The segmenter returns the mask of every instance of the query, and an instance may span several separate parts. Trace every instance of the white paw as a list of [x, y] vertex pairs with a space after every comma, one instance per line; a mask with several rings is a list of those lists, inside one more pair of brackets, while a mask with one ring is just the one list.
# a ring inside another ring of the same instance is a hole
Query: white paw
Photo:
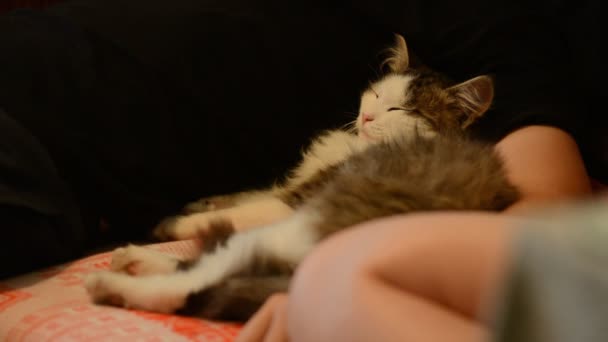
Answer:
[[183, 213], [186, 214], [191, 214], [216, 210], [220, 208], [217, 204], [210, 199], [202, 199], [198, 201], [190, 203], [183, 208]]
[[198, 237], [200, 232], [203, 232], [209, 228], [211, 221], [218, 216], [214, 214], [204, 213], [199, 213], [186, 216], [177, 216], [168, 218], [164, 220], [155, 228], [153, 233], [155, 237], [163, 241], [172, 240], [181, 240], [194, 239]]
[[125, 273], [135, 276], [142, 276], [156, 274], [167, 274], [175, 271], [179, 261], [175, 258], [147, 248], [133, 245], [116, 249], [112, 254], [111, 271]]
[[241, 192], [237, 194], [221, 195], [213, 196], [202, 198], [194, 202], [187, 204], [182, 211], [185, 215], [204, 212], [219, 210], [228, 208], [233, 207], [238, 204], [239, 200], [245, 197]]
[[124, 306], [124, 300], [121, 295], [112, 291], [109, 285], [111, 279], [112, 273], [107, 271], [88, 274], [84, 277], [84, 286], [91, 299], [94, 303], [118, 306]]
[[86, 275], [84, 282], [84, 286], [90, 297], [94, 303], [112, 305], [132, 309], [144, 310], [165, 313], [171, 313], [183, 306], [189, 292], [180, 288], [179, 280], [176, 284], [170, 276], [160, 276], [164, 278], [155, 278], [151, 279], [141, 278], [135, 278], [128, 275], [106, 271]]

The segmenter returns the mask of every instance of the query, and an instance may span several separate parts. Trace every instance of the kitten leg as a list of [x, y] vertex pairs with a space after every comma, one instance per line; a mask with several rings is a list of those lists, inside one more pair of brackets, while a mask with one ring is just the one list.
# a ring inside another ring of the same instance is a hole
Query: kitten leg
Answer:
[[187, 270], [166, 275], [154, 275], [135, 277], [120, 273], [102, 272], [91, 274], [86, 278], [85, 286], [92, 299], [99, 303], [109, 303], [137, 309], [169, 313], [185, 307], [191, 294], [196, 294], [237, 274], [246, 273], [257, 266], [276, 267], [276, 262], [289, 265], [293, 269], [313, 247], [320, 237], [312, 226], [316, 221], [316, 216], [300, 212], [286, 220], [277, 224], [233, 235], [224, 245], [217, 246], [213, 252], [206, 254]]
[[90, 274], [85, 277], [84, 285], [89, 295], [94, 302], [100, 304], [108, 304], [125, 307], [125, 308], [158, 312], [163, 313], [172, 313], [183, 306], [186, 298], [184, 294], [187, 290], [183, 287], [177, 287], [164, 279], [170, 279], [171, 275], [151, 275], [140, 277], [135, 277], [122, 273], [104, 271]]
[[246, 203], [234, 207], [184, 216], [179, 216], [167, 219], [157, 226], [154, 231], [154, 236], [162, 240], [181, 240], [196, 238], [200, 231], [206, 231], [215, 221], [222, 220], [231, 222], [235, 230], [239, 231], [269, 224], [276, 222], [288, 216], [293, 212], [292, 208], [277, 198], [272, 197]]

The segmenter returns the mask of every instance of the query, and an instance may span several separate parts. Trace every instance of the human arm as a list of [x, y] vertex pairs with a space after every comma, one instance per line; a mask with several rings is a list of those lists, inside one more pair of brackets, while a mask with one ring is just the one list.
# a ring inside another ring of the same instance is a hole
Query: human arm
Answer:
[[590, 181], [577, 145], [573, 138], [563, 130], [547, 126], [529, 126], [517, 130], [509, 134], [496, 145], [499, 154], [503, 157], [509, 178], [519, 189], [522, 195], [521, 199], [506, 211], [510, 212], [516, 212], [529, 210], [533, 208], [586, 197], [591, 193]]

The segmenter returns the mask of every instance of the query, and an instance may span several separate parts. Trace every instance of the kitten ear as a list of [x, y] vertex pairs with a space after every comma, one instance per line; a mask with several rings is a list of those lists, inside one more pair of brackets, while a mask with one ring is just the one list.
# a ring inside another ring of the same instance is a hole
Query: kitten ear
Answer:
[[400, 73], [404, 72], [408, 69], [409, 65], [409, 57], [408, 48], [406, 44], [405, 39], [400, 34], [395, 34], [395, 43], [393, 47], [388, 50], [389, 56], [382, 64], [382, 66], [386, 65], [389, 67], [389, 71], [395, 73]]
[[457, 100], [459, 105], [463, 111], [465, 115], [462, 121], [461, 128], [465, 129], [473, 123], [489, 109], [492, 103], [494, 95], [494, 87], [492, 77], [483, 75], [472, 79], [451, 87], [447, 89]]

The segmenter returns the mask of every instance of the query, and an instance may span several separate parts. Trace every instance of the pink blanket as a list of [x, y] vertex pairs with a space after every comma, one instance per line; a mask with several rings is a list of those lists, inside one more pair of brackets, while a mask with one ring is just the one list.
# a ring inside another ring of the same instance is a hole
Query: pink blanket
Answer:
[[[209, 341], [220, 342], [233, 340], [239, 331], [240, 325], [207, 321], [191, 318], [150, 313], [95, 305], [91, 304], [82, 284], [83, 274], [108, 268], [110, 263], [110, 253], [103, 253], [67, 264], [5, 281], [0, 281], [0, 340], [9, 342], [18, 341], [28, 342], [53, 341], [129, 341]], [[148, 246], [155, 249], [180, 256], [184, 256], [193, 252], [194, 243], [189, 240]]]

